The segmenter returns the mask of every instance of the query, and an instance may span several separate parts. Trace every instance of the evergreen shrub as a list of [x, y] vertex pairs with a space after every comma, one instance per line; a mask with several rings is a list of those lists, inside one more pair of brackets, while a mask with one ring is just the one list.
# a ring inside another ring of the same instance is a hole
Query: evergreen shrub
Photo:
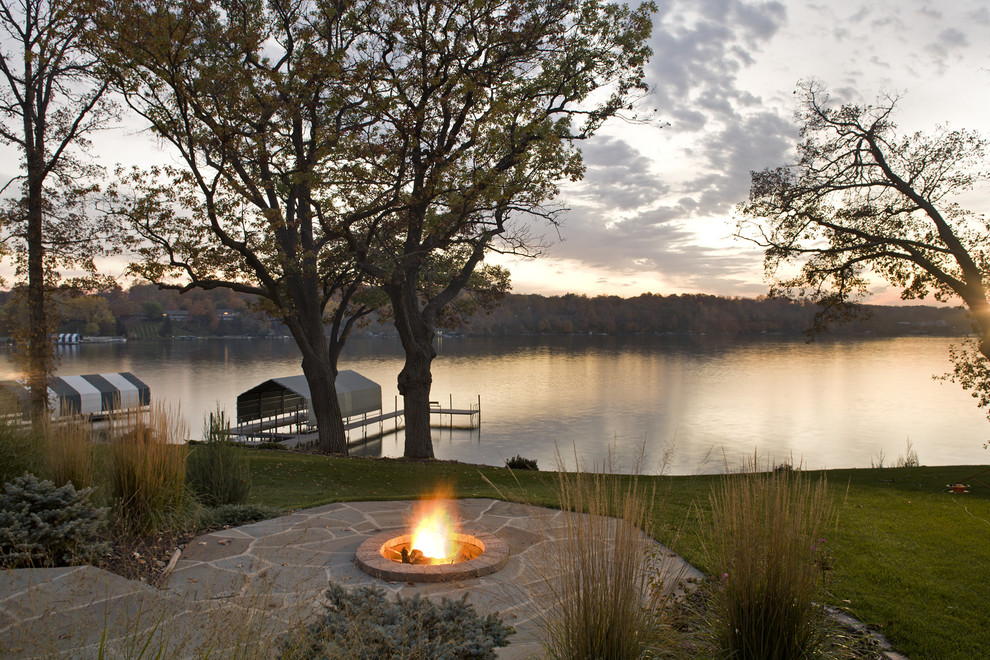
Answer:
[[399, 598], [390, 602], [383, 590], [375, 586], [357, 588], [350, 593], [339, 585], [331, 584], [328, 593], [327, 611], [324, 617], [309, 627], [302, 639], [288, 638], [283, 648], [283, 658], [317, 659], [327, 658], [427, 660], [484, 660], [496, 658], [494, 648], [507, 645], [507, 638], [516, 631], [503, 623], [498, 615], [480, 616], [464, 597], [458, 600], [443, 599], [438, 604], [417, 595], [410, 599]]
[[94, 507], [90, 501], [92, 487], [77, 491], [71, 483], [58, 487], [51, 481], [37, 479], [34, 475], [26, 474], [4, 485], [4, 493], [0, 497], [0, 566], [8, 568], [70, 565], [76, 563], [84, 563], [108, 548], [100, 539], [105, 535], [107, 509]]

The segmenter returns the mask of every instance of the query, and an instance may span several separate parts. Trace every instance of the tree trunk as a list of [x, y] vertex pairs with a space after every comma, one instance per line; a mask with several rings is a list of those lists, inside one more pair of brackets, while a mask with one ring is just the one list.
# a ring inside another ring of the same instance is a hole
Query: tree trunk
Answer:
[[53, 349], [46, 306], [44, 267], [43, 220], [43, 188], [40, 172], [43, 163], [31, 162], [38, 160], [37, 154], [28, 153], [28, 197], [27, 201], [28, 287], [27, 295], [28, 317], [28, 334], [27, 379], [30, 390], [30, 408], [32, 421], [37, 423], [48, 414], [48, 376], [50, 375]]
[[435, 331], [431, 322], [426, 319], [419, 308], [414, 288], [410, 286], [390, 287], [388, 292], [395, 317], [395, 323], [405, 354], [405, 362], [397, 380], [398, 391], [403, 397], [405, 424], [404, 456], [408, 458], [428, 459], [434, 457], [430, 424], [430, 393], [432, 382], [431, 364], [436, 354], [433, 344]]
[[428, 352], [418, 348], [411, 351], [407, 348], [404, 366], [398, 377], [398, 389], [403, 398], [405, 425], [405, 435], [404, 456], [408, 458], [434, 458], [430, 421], [430, 394], [432, 381], [431, 362], [435, 355], [430, 342]]
[[335, 385], [337, 370], [330, 365], [329, 355], [320, 360], [317, 356], [307, 357], [305, 353], [301, 364], [309, 386], [312, 405], [318, 428], [318, 448], [321, 453], [347, 455], [346, 437], [338, 398]]
[[985, 297], [981, 298], [972, 302], [967, 301], [972, 317], [975, 322], [976, 328], [980, 334], [979, 349], [984, 358], [990, 361], [990, 304], [986, 304]]
[[293, 335], [302, 354], [302, 368], [310, 389], [311, 401], [318, 428], [318, 448], [321, 453], [330, 454], [347, 454], [346, 438], [339, 401], [335, 385], [337, 373], [336, 363], [330, 358], [329, 345], [319, 318], [317, 318], [312, 328], [303, 329], [298, 319], [283, 319]]

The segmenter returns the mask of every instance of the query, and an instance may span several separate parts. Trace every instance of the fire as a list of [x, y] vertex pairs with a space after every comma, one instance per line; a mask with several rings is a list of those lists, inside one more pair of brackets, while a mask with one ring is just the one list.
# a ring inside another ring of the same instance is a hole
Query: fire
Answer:
[[436, 563], [453, 560], [459, 550], [454, 540], [456, 531], [451, 514], [446, 504], [437, 500], [426, 500], [422, 505], [413, 530], [410, 546], [410, 551], [418, 550], [426, 557], [431, 559]]

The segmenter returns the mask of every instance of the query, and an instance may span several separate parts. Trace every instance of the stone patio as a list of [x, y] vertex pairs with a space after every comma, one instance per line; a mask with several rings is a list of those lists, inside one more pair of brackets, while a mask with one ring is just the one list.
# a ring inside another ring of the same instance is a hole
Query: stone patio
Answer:
[[[150, 658], [163, 648], [162, 657], [228, 657], [237, 649], [255, 651], [276, 635], [302, 628], [322, 611], [323, 596], [329, 580], [349, 586], [376, 584], [393, 595], [461, 598], [464, 594], [480, 613], [497, 612], [518, 631], [507, 648], [500, 649], [499, 658], [542, 657], [536, 620], [553, 594], [547, 584], [559, 570], [555, 549], [561, 542], [563, 513], [556, 510], [488, 499], [452, 500], [463, 524], [494, 535], [509, 547], [510, 555], [504, 568], [490, 575], [440, 583], [418, 584], [372, 578], [354, 565], [355, 552], [364, 540], [385, 530], [404, 530], [415, 501], [335, 503], [256, 523], [202, 535], [188, 544], [162, 590], [88, 566], [51, 569], [25, 569], [0, 572], [0, 656], [15, 658], [96, 658], [102, 644], [109, 657], [136, 657], [147, 642]], [[702, 575], [692, 567], [659, 545], [660, 569], [668, 575], [667, 584]]]

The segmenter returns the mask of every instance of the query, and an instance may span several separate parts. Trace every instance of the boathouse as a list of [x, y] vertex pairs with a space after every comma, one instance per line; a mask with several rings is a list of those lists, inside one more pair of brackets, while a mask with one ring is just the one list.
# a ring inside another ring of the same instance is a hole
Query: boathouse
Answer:
[[[305, 417], [309, 425], [316, 426], [309, 385], [304, 375], [295, 375], [267, 380], [238, 395], [236, 404], [238, 425], [270, 419], [283, 419], [288, 416]], [[343, 418], [379, 411], [382, 406], [381, 386], [352, 370], [343, 370], [338, 373], [336, 380], [336, 390]]]
[[[129, 372], [60, 376], [50, 379], [48, 391], [53, 417], [65, 417], [75, 415], [101, 415], [115, 410], [142, 407], [150, 404], [150, 387]], [[7, 410], [15, 410], [19, 407], [26, 418], [28, 414], [28, 387], [17, 381], [6, 381], [1, 384], [3, 392], [0, 396]]]

